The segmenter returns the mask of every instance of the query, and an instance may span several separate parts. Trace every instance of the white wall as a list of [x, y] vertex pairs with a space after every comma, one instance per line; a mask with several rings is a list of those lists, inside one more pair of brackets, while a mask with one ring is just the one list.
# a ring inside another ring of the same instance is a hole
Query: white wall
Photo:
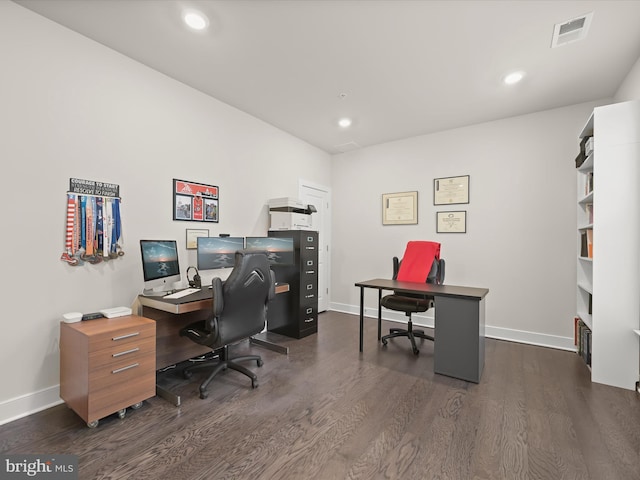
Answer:
[[[138, 240], [142, 238], [174, 238], [179, 241], [182, 272], [195, 263], [194, 251], [185, 249], [185, 228], [209, 228], [212, 236], [225, 232], [234, 235], [258, 235], [267, 233], [268, 222], [267, 199], [297, 195], [299, 177], [326, 186], [330, 181], [330, 156], [306, 143], [39, 16], [11, 2], [0, 2], [0, 57], [3, 63], [0, 78], [0, 155], [3, 167], [2, 198], [3, 209], [1, 247], [6, 285], [2, 291], [3, 314], [0, 341], [0, 363], [5, 366], [0, 397], [0, 423], [59, 400], [58, 333], [62, 313], [71, 311], [92, 312], [108, 306], [131, 305], [143, 286]], [[64, 246], [66, 196], [70, 177], [117, 183], [121, 189], [125, 256], [107, 263], [74, 268], [59, 260]], [[172, 178], [218, 185], [220, 189], [220, 224], [172, 221]]]
[[618, 89], [614, 96], [615, 102], [620, 102], [640, 99], [640, 57], [632, 68], [627, 76]]
[[[358, 281], [392, 275], [392, 256], [402, 257], [407, 240], [420, 239], [441, 242], [446, 265], [446, 283], [490, 289], [486, 302], [487, 335], [495, 337], [565, 348], [573, 348], [573, 318], [576, 306], [576, 174], [574, 160], [578, 152], [578, 135], [596, 103], [587, 103], [408, 139], [334, 156], [332, 163], [332, 191], [335, 208], [333, 212], [332, 309], [357, 313], [360, 291], [353, 286]], [[386, 193], [418, 190], [418, 226], [381, 226], [381, 194]], [[433, 206], [433, 178], [470, 175], [470, 204]], [[467, 234], [435, 234], [436, 211], [467, 210]], [[368, 314], [377, 316], [377, 295], [373, 292], [364, 295]], [[386, 312], [387, 318], [404, 318], [396, 315]], [[430, 324], [424, 317], [421, 323]]]

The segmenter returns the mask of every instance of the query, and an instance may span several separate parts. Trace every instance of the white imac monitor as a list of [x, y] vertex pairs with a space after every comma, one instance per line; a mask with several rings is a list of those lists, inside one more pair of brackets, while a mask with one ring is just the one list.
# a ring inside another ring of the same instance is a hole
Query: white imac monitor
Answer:
[[174, 283], [181, 281], [180, 269], [178, 259], [177, 242], [174, 240], [140, 240], [142, 262], [144, 282], [144, 295], [160, 295], [167, 291], [172, 290]]

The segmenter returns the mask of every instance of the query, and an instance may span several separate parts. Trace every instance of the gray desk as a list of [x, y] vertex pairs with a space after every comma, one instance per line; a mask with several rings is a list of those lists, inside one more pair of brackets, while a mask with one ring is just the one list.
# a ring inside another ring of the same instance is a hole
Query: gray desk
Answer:
[[378, 342], [381, 338], [382, 307], [380, 303], [383, 289], [402, 293], [430, 295], [435, 298], [435, 316], [434, 369], [436, 373], [472, 382], [479, 383], [484, 366], [485, 346], [485, 309], [484, 298], [489, 293], [488, 289], [398, 281], [386, 279], [374, 279], [356, 283], [355, 286], [360, 288], [360, 328], [359, 349], [363, 352], [364, 302], [364, 289], [369, 288], [378, 290]]

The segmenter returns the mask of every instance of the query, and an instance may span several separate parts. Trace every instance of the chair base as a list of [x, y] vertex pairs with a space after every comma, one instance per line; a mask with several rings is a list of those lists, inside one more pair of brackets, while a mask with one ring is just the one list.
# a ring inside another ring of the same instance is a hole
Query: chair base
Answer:
[[257, 375], [242, 365], [236, 363], [243, 361], [256, 361], [259, 368], [263, 365], [263, 361], [259, 355], [248, 355], [235, 357], [231, 359], [227, 358], [227, 347], [225, 347], [220, 359], [206, 361], [186, 367], [183, 371], [184, 378], [191, 378], [193, 371], [208, 368], [213, 368], [207, 378], [203, 381], [199, 387], [200, 398], [204, 399], [208, 397], [207, 386], [220, 371], [231, 369], [239, 372], [245, 375], [251, 379], [251, 384], [252, 388], [257, 388], [258, 384]]
[[384, 346], [387, 346], [388, 339], [398, 337], [408, 337], [411, 343], [413, 353], [416, 355], [420, 354], [416, 344], [416, 337], [419, 338], [434, 341], [434, 337], [428, 335], [422, 330], [413, 330], [412, 324], [411, 320], [409, 320], [407, 329], [395, 328], [390, 328], [390, 334], [382, 337], [381, 341]]

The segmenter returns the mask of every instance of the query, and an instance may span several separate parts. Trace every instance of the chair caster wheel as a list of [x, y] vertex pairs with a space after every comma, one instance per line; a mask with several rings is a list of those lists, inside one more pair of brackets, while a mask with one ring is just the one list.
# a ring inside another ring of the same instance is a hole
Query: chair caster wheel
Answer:
[[387, 340], [383, 339], [381, 341], [383, 346], [385, 346], [386, 348], [387, 344]]
[[259, 385], [257, 381], [253, 380], [252, 381], [252, 389], [254, 389], [258, 387]]
[[200, 398], [202, 399], [206, 399], [208, 396], [209, 395], [208, 392], [204, 391], [201, 391], [200, 394]]
[[89, 422], [87, 423], [87, 427], [92, 428], [92, 429], [97, 427], [99, 423], [99, 420], [95, 420], [91, 422]]
[[118, 416], [120, 419], [124, 419], [126, 415], [126, 409], [122, 409], [118, 411]]
[[132, 409], [136, 410], [142, 407], [143, 403], [144, 402], [139, 402], [131, 406]]
[[257, 365], [258, 367], [262, 367], [264, 363], [264, 362], [260, 359], [257, 360]]
[[192, 377], [193, 373], [190, 371], [185, 371], [187, 370], [183, 371], [183, 377], [186, 379], [190, 379]]
[[413, 349], [413, 351], [414, 355], [418, 355], [419, 353], [419, 349], [415, 348], [417, 349]]

